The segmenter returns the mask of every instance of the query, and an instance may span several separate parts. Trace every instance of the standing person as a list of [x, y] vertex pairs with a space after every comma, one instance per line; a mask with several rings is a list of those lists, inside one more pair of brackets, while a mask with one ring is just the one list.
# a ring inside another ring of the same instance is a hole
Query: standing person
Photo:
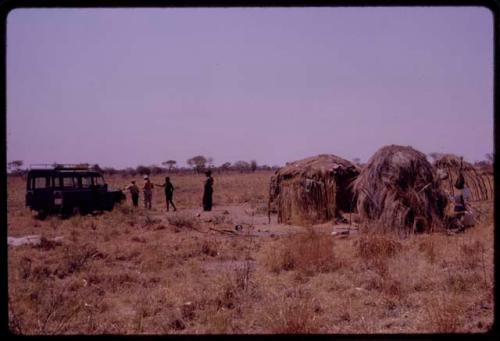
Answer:
[[167, 211], [169, 211], [169, 204], [171, 204], [175, 213], [176, 209], [176, 208], [172, 200], [173, 200], [173, 193], [174, 189], [173, 185], [170, 181], [170, 179], [169, 177], [165, 177], [165, 183], [161, 185], [157, 185], [155, 186], [164, 187], [165, 194], [166, 200]]
[[125, 188], [130, 191], [133, 206], [135, 207], [139, 207], [138, 206], [139, 189], [138, 187], [135, 182], [136, 181], [131, 181], [131, 184]]
[[143, 187], [144, 197], [144, 204], [145, 208], [151, 209], [152, 207], [152, 198], [153, 190], [154, 186], [152, 182], [150, 182], [149, 178], [146, 174], [144, 177], [145, 182]]
[[211, 176], [211, 171], [209, 170], [205, 172], [206, 177], [207, 176], [204, 187], [203, 200], [203, 207], [204, 211], [211, 211], [212, 207], [212, 203], [213, 185], [214, 180]]

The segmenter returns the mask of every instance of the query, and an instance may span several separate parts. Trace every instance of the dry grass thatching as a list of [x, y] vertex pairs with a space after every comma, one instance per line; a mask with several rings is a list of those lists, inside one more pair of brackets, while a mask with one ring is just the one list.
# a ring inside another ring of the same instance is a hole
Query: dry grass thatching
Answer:
[[346, 160], [334, 155], [324, 154], [293, 162], [278, 170], [271, 178], [269, 198], [269, 205], [274, 204], [278, 214], [278, 221], [300, 225], [324, 222], [336, 217], [340, 211], [348, 212], [352, 210], [355, 203], [350, 185], [360, 172], [357, 166]]
[[391, 145], [379, 149], [371, 158], [353, 184], [354, 190], [358, 197], [357, 206], [358, 212], [365, 222], [369, 221], [374, 222], [384, 228], [411, 231], [423, 231], [431, 229], [435, 224], [440, 225], [443, 217], [447, 201], [445, 194], [441, 189], [435, 176], [433, 167], [427, 160], [424, 154], [410, 147]]
[[487, 176], [482, 176], [478, 170], [471, 164], [452, 154], [445, 154], [435, 160], [434, 165], [436, 169], [441, 170], [446, 177], [442, 181], [442, 185], [449, 195], [453, 195], [455, 191], [454, 185], [461, 171], [464, 177], [466, 186], [470, 189], [471, 195], [471, 200], [477, 201], [482, 200], [487, 200], [491, 198], [492, 188], [492, 184]]

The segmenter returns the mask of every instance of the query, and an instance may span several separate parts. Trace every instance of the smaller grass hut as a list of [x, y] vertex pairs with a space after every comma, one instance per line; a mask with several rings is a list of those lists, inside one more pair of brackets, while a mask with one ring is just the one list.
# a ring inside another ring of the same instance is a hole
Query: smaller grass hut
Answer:
[[465, 161], [461, 158], [452, 154], [444, 154], [435, 160], [433, 164], [434, 166], [442, 176], [441, 185], [448, 195], [453, 196], [456, 192], [454, 185], [461, 172], [465, 181], [465, 186], [470, 189], [471, 196], [471, 200], [476, 201], [487, 200], [491, 197], [492, 189], [492, 185], [488, 176], [486, 175], [483, 176], [473, 165]]
[[325, 222], [338, 216], [341, 211], [350, 213], [355, 206], [355, 202], [350, 184], [359, 174], [359, 168], [350, 162], [337, 156], [329, 154], [324, 154], [292, 162], [281, 168], [271, 177], [269, 199], [269, 207], [274, 206], [278, 216], [278, 223], [284, 223], [300, 225], [307, 225]]
[[408, 146], [389, 145], [381, 148], [372, 156], [353, 184], [353, 188], [358, 198], [357, 209], [360, 216], [364, 222], [372, 222], [371, 226], [377, 226], [391, 230], [423, 232], [430, 229], [435, 225], [441, 225], [447, 202], [446, 195], [441, 189], [433, 168], [424, 154]]

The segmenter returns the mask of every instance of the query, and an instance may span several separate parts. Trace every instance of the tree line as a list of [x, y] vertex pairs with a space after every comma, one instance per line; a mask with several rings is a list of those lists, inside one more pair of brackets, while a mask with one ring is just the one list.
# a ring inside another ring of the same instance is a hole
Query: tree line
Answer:
[[[102, 167], [97, 164], [81, 163], [76, 166], [93, 168], [107, 175], [113, 175], [117, 174], [125, 176], [150, 175], [185, 173], [202, 173], [208, 170], [217, 173], [222, 173], [235, 172], [246, 173], [258, 171], [266, 171], [277, 170], [279, 166], [258, 165], [257, 160], [252, 160], [248, 161], [240, 160], [233, 163], [227, 162], [215, 167], [213, 158], [198, 155], [191, 158], [186, 161], [188, 167], [177, 167], [177, 160], [168, 160], [161, 162], [161, 166], [155, 164], [151, 165], [139, 165], [136, 167], [129, 167], [121, 169], [110, 167]], [[21, 160], [15, 160], [7, 163], [7, 170], [10, 175], [25, 175], [28, 170], [25, 166], [23, 169], [24, 162]], [[55, 168], [59, 163], [55, 162], [51, 164]]]
[[[185, 161], [189, 167], [177, 167], [177, 161], [172, 159], [161, 162], [162, 167], [157, 165], [140, 165], [136, 167], [129, 167], [122, 169], [118, 169], [111, 167], [101, 167], [97, 164], [93, 165], [84, 162], [79, 166], [91, 167], [105, 174], [111, 175], [120, 174], [125, 176], [146, 175], [154, 175], [170, 173], [202, 173], [209, 169], [214, 172], [219, 173], [235, 172], [246, 173], [258, 171], [274, 171], [280, 168], [279, 166], [258, 165], [257, 160], [252, 160], [248, 161], [240, 160], [233, 163], [227, 162], [215, 167], [213, 158], [201, 155], [197, 155]], [[15, 160], [7, 163], [7, 172], [11, 175], [25, 175], [28, 169], [23, 167], [24, 163], [22, 160]], [[487, 153], [484, 160], [474, 162], [473, 165], [489, 172], [493, 171], [494, 153]], [[427, 155], [433, 160], [438, 158], [443, 154], [434, 152]], [[363, 166], [359, 158], [355, 158], [351, 161], [360, 166]], [[56, 166], [59, 164], [55, 162], [51, 165]]]

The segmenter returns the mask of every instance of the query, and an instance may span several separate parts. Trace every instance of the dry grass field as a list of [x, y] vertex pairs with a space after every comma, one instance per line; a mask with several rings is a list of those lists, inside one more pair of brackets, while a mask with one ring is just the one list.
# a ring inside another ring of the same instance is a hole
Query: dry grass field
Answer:
[[[130, 198], [111, 212], [62, 219], [54, 215], [40, 222], [24, 205], [25, 183], [22, 178], [8, 177], [8, 236], [42, 235], [41, 245], [8, 246], [9, 328], [15, 334], [91, 334], [324, 333], [486, 333], [493, 324], [494, 297], [493, 248], [493, 201], [473, 203], [481, 213], [479, 223], [462, 233], [451, 235], [441, 232], [400, 237], [395, 235], [363, 232], [346, 236], [331, 236], [332, 226], [327, 224], [308, 227], [278, 225], [274, 215], [269, 225], [266, 212], [270, 171], [247, 174], [214, 174], [214, 211], [202, 213], [201, 200], [204, 177], [200, 175], [171, 175], [177, 212], [166, 212], [162, 188], [155, 189], [152, 211], [141, 207], [132, 210]], [[132, 179], [115, 176], [106, 178], [111, 187], [124, 187]], [[157, 184], [164, 182], [161, 175], [151, 178]]]

